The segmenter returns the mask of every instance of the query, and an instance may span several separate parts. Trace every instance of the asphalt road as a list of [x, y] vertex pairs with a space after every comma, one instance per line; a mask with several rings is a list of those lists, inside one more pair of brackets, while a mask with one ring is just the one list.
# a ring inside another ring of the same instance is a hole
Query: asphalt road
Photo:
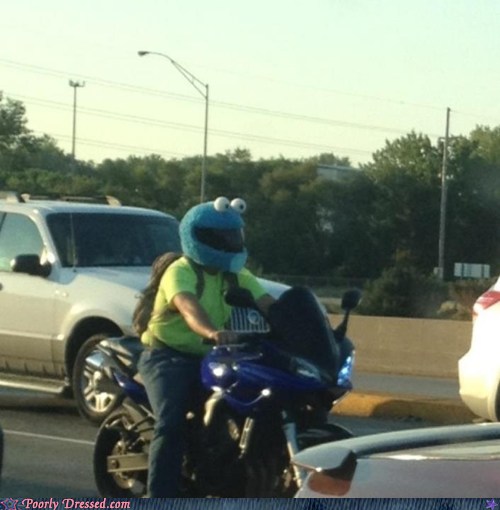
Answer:
[[0, 489], [0, 497], [98, 497], [92, 477], [92, 449], [96, 428], [79, 417], [74, 407], [63, 400], [41, 395], [26, 396], [15, 392], [0, 390], [0, 423], [4, 431], [5, 450], [4, 455], [4, 464]]
[[[5, 456], [0, 491], [0, 497], [10, 497], [14, 498], [31, 497], [42, 498], [46, 497], [63, 498], [99, 497], [94, 483], [92, 461], [94, 437], [97, 429], [79, 416], [71, 402], [50, 396], [0, 389], [0, 424], [4, 430], [5, 442]], [[337, 416], [337, 422], [348, 428], [356, 435], [426, 426], [431, 424], [420, 421], [391, 420]]]

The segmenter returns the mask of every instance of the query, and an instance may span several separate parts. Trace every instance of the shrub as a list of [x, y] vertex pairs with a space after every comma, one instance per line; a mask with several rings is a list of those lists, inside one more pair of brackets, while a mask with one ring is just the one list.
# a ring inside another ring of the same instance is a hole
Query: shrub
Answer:
[[491, 279], [465, 280], [455, 281], [451, 286], [450, 297], [462, 305], [468, 308], [472, 311], [472, 308], [476, 299], [495, 283], [495, 278]]
[[365, 288], [362, 301], [359, 309], [359, 313], [370, 315], [426, 318], [436, 318], [442, 302], [447, 299], [447, 286], [433, 276], [424, 275], [407, 263], [401, 262], [383, 271], [381, 277], [368, 283]]
[[458, 280], [450, 284], [450, 298], [448, 310], [442, 310], [441, 316], [453, 319], [462, 319], [469, 320], [472, 315], [472, 309], [474, 304], [478, 297], [494, 284], [495, 279], [480, 279], [476, 280]]

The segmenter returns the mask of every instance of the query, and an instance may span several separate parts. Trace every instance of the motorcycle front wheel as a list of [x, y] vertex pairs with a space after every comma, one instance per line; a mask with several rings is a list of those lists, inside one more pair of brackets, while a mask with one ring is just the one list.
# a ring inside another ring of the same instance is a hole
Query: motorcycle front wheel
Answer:
[[129, 428], [131, 420], [127, 412], [123, 410], [117, 410], [108, 417], [102, 424], [98, 432], [94, 449], [94, 471], [95, 481], [99, 492], [102, 497], [127, 498], [139, 498], [145, 496], [147, 488], [147, 469], [137, 469], [123, 470], [117, 469], [119, 462], [109, 458], [111, 456], [120, 456], [127, 455], [131, 457], [142, 454], [140, 438], [137, 433], [132, 432]]

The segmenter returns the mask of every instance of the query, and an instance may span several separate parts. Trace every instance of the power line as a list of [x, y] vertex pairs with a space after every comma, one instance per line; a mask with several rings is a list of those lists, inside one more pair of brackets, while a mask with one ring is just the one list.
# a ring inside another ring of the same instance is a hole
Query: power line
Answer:
[[477, 118], [486, 119], [493, 122], [497, 125], [500, 124], [500, 122], [498, 118], [493, 118], [495, 117], [485, 115], [481, 115], [474, 113], [457, 110], [454, 109], [453, 112], [454, 115], [461, 115], [465, 117], [470, 117]]
[[[382, 132], [403, 135], [409, 131], [386, 126], [373, 125], [287, 112], [221, 101], [211, 101], [215, 107], [253, 114], [325, 125], [376, 132]], [[372, 154], [373, 150], [368, 150], [340, 147], [267, 137], [246, 133], [240, 133], [232, 131], [211, 129], [211, 134], [216, 136], [272, 144], [278, 144], [291, 147], [341, 151], [351, 154]], [[84, 79], [91, 84], [137, 93], [195, 103], [199, 103], [201, 99], [189, 96], [107, 80], [96, 77], [75, 74], [78, 79]], [[161, 120], [89, 108], [78, 110], [87, 115], [93, 115], [154, 126], [172, 128], [199, 133], [200, 127], [185, 124], [168, 122]], [[68, 72], [48, 68], [7, 59], [0, 59], [0, 65], [34, 73], [63, 78], [67, 78]], [[397, 100], [331, 90], [321, 88], [321, 90], [360, 97], [379, 101], [383, 101], [437, 110], [443, 108], [430, 105], [416, 104]], [[35, 98], [30, 98], [31, 102], [35, 104], [44, 103], [52, 108], [67, 109], [66, 105], [52, 101]], [[466, 113], [458, 111], [457, 113], [468, 116], [485, 117], [478, 114]], [[440, 134], [428, 134], [429, 137], [439, 138]]]
[[[130, 152], [131, 149], [146, 153], [184, 157], [190, 156], [188, 154], [155, 149], [151, 149], [143, 147], [126, 144], [121, 144], [110, 142], [104, 142], [100, 140], [96, 140], [84, 138], [79, 138], [79, 143], [83, 145], [106, 148], [113, 148], [121, 151]], [[43, 132], [38, 130], [33, 130], [33, 133], [41, 135], [47, 135], [51, 137], [66, 140], [71, 140], [71, 136], [67, 135], [47, 132]]]
[[[275, 144], [299, 148], [308, 148], [320, 150], [341, 150], [348, 153], [359, 154], [364, 155], [372, 153], [370, 151], [359, 149], [304, 142], [293, 140], [268, 137], [246, 133], [215, 129], [211, 129], [211, 135], [229, 138], [235, 138], [240, 140], [257, 141], [262, 143]], [[129, 122], [155, 126], [164, 127], [193, 132], [201, 131], [201, 127], [181, 123], [169, 122], [161, 120], [138, 116], [84, 107], [80, 107], [79, 113]], [[63, 110], [69, 110], [69, 106], [63, 103], [49, 100], [44, 100], [22, 95], [9, 94], [10, 97], [23, 99], [44, 107]]]
[[[404, 134], [408, 131], [385, 126], [371, 125], [333, 119], [324, 118], [279, 111], [264, 108], [212, 100], [211, 103], [215, 106], [232, 110], [241, 111], [247, 113], [252, 113], [303, 121], [373, 131], [378, 131], [396, 134]], [[126, 90], [132, 92], [181, 100], [191, 102], [200, 102], [200, 99], [185, 95], [166, 92], [160, 90], [136, 86], [89, 76], [81, 75], [81, 78], [98, 85]], [[67, 72], [63, 72], [38, 66], [30, 65], [4, 59], [0, 59], [0, 65], [28, 70], [31, 72], [56, 76], [66, 76]], [[441, 109], [441, 108], [425, 105], [417, 105], [422, 108]], [[399, 104], [411, 104], [393, 100]], [[436, 134], [428, 136], [440, 136]]]
[[[103, 142], [102, 140], [98, 140], [83, 138], [79, 138], [79, 143], [83, 145], [106, 148], [111, 148], [123, 151], [130, 152], [131, 149], [137, 150], [144, 153], [166, 155], [180, 157], [186, 157], [190, 156], [189, 154], [169, 151], [166, 151], [162, 149], [155, 149], [126, 144], [120, 144], [112, 142]], [[47, 135], [51, 137], [65, 140], [69, 140], [72, 138], [68, 135], [58, 134], [59, 133], [44, 132], [37, 130], [33, 130], [33, 133], [43, 135]], [[325, 147], [317, 146], [321, 148], [325, 149]], [[365, 152], [369, 154], [369, 151]]]
[[[328, 93], [368, 99], [374, 101], [390, 103], [401, 105], [440, 111], [444, 108], [440, 106], [421, 103], [415, 103], [404, 100], [344, 91], [322, 87], [298, 85], [281, 80], [271, 79], [267, 77], [264, 79], [280, 83], [307, 88]], [[80, 78], [93, 81], [93, 83], [105, 85], [156, 95], [181, 98], [184, 100], [194, 101], [192, 97], [180, 94], [168, 93], [162, 90], [147, 88], [95, 77], [83, 75], [79, 75]], [[47, 74], [55, 76], [65, 76], [69, 73], [66, 71], [61, 71], [25, 63], [0, 58], [0, 65], [2, 65], [29, 70], [43, 74]], [[234, 104], [233, 106], [246, 106]], [[256, 78], [263, 79], [261, 76]]]

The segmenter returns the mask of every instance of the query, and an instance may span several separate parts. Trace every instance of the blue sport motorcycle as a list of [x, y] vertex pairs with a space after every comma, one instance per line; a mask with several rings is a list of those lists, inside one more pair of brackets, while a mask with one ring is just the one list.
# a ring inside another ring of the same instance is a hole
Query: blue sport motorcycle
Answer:
[[[351, 376], [354, 359], [354, 347], [346, 335], [349, 312], [359, 304], [360, 294], [357, 290], [346, 291], [342, 300], [344, 317], [340, 325], [333, 331], [313, 292], [304, 287], [292, 287], [281, 295], [265, 318], [270, 327], [267, 333], [243, 333], [238, 344], [215, 346], [202, 361], [201, 377], [208, 397], [202, 406], [194, 404], [187, 418], [188, 437], [183, 468], [183, 496], [191, 497], [292, 497], [302, 482], [304, 474], [290, 463], [291, 457], [304, 448], [352, 436], [349, 431], [329, 421], [331, 407], [352, 389]], [[99, 344], [99, 359], [96, 366], [101, 391], [123, 393], [123, 404], [100, 425], [94, 451], [94, 470], [97, 487], [102, 497], [143, 497], [146, 492], [149, 445], [153, 435], [155, 419], [136, 368], [142, 347], [137, 337], [110, 338]], [[226, 299], [228, 303], [256, 314], [257, 308], [247, 291], [238, 288], [229, 290]]]

